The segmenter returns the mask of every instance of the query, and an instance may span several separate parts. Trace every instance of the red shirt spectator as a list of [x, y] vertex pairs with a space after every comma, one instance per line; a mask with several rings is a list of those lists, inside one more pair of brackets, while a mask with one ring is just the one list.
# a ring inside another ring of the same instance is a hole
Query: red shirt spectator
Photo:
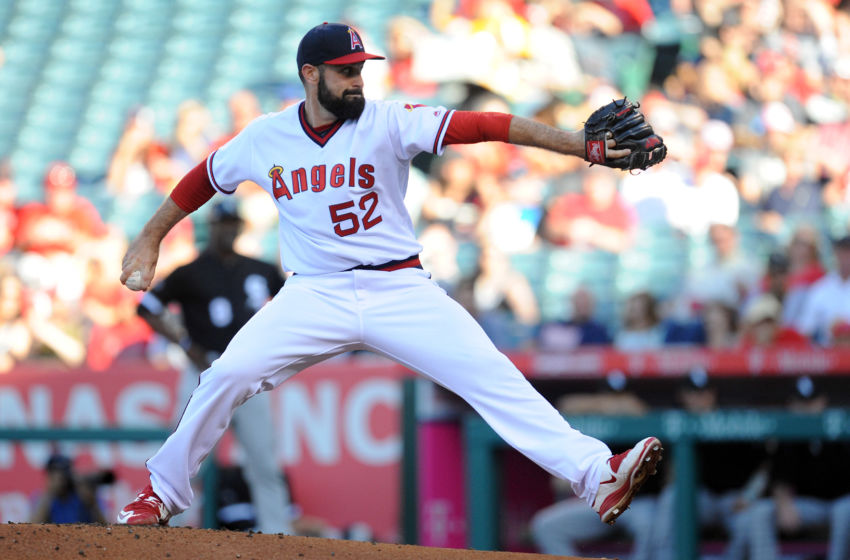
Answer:
[[827, 273], [821, 262], [820, 254], [818, 246], [819, 235], [816, 229], [808, 226], [802, 226], [795, 231], [788, 248], [789, 262], [789, 271], [783, 304], [782, 323], [793, 325], [798, 321], [811, 286]]
[[759, 297], [750, 304], [744, 314], [740, 348], [747, 349], [758, 347], [804, 347], [811, 346], [809, 339], [791, 327], [781, 325], [780, 320], [782, 312], [782, 304], [772, 295], [766, 294]]
[[548, 241], [560, 245], [596, 248], [612, 252], [620, 252], [630, 245], [632, 232], [636, 221], [634, 211], [622, 199], [617, 190], [617, 178], [613, 170], [602, 167], [591, 167], [586, 173], [583, 180], [581, 193], [569, 193], [557, 199], [549, 209], [545, 222], [544, 235]]
[[16, 238], [16, 244], [19, 250], [44, 254], [55, 252], [64, 252], [73, 253], [82, 241], [106, 235], [107, 229], [95, 207], [87, 200], [76, 194], [77, 181], [73, 168], [61, 161], [51, 165], [45, 180], [45, 203], [33, 202], [25, 205], [20, 209]]
[[[151, 340], [152, 332], [145, 322], [134, 314], [138, 296], [122, 287], [119, 283], [111, 281], [115, 286], [103, 290], [101, 286], [94, 290], [90, 285], [84, 296], [83, 304], [86, 312], [92, 319], [96, 319], [89, 332], [86, 353], [86, 363], [92, 370], [103, 371], [109, 368], [119, 355], [127, 355], [131, 348], [136, 348], [139, 357], [143, 356], [145, 345]], [[132, 310], [134, 315], [130, 316], [128, 310]]]

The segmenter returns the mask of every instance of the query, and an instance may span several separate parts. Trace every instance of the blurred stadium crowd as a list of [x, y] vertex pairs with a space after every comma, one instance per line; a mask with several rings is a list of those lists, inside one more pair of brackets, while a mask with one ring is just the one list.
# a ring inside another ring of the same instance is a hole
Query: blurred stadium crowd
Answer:
[[[19, 361], [47, 355], [102, 370], [124, 355], [163, 357], [162, 346], [136, 314], [137, 295], [118, 284], [122, 251], [182, 175], [261, 112], [278, 110], [300, 98], [293, 53], [302, 31], [330, 16], [353, 23], [389, 61], [365, 65], [366, 95], [468, 109], [512, 112], [575, 130], [593, 109], [621, 95], [640, 100], [648, 119], [670, 147], [667, 162], [642, 174], [627, 175], [547, 152], [494, 143], [450, 147], [440, 159], [424, 155], [414, 160], [407, 200], [424, 248], [423, 261], [433, 277], [476, 316], [500, 348], [565, 350], [581, 344], [603, 344], [627, 351], [682, 344], [724, 348], [772, 344], [835, 345], [850, 342], [850, 309], [837, 304], [850, 272], [850, 120], [850, 10], [839, 0], [599, 0], [444, 0], [400, 2], [395, 8], [362, 0], [311, 8], [307, 3], [252, 0], [110, 3], [111, 36], [92, 32], [118, 82], [133, 73], [120, 65], [122, 48], [154, 38], [161, 46], [118, 103], [87, 81], [70, 143], [44, 161], [20, 156], [40, 98], [33, 93], [53, 79], [47, 69], [62, 66], [72, 78], [91, 69], [44, 42], [41, 59], [21, 58], [21, 42], [47, 34], [66, 46], [81, 39], [80, 22], [102, 20], [98, 7], [69, 2], [6, 2], [0, 13], [1, 85], [20, 84], [9, 99], [23, 98], [16, 129], [0, 126], [4, 155], [0, 176], [0, 372]], [[277, 258], [276, 211], [259, 186], [243, 185], [237, 194], [246, 224], [237, 244], [242, 252], [273, 261]], [[159, 277], [193, 258], [205, 240], [204, 208], [171, 232], [160, 254]], [[79, 157], [88, 116], [96, 108], [120, 122], [101, 166]], [[192, 38], [217, 28], [242, 38], [231, 55], [246, 72], [214, 63]], [[202, 84], [165, 98], [156, 85], [167, 79], [171, 86]], [[14, 82], [29, 59], [32, 80]], [[277, 21], [263, 12], [269, 7], [288, 8]], [[150, 33], [160, 16], [168, 32]], [[57, 86], [53, 97], [77, 94]], [[51, 129], [45, 128], [40, 138], [50, 145]], [[136, 17], [136, 30], [123, 24]]]

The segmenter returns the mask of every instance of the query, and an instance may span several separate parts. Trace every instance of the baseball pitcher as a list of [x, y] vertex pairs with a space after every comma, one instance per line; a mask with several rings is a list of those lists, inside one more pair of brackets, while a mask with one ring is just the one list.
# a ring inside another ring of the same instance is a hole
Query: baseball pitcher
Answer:
[[282, 267], [294, 273], [282, 289], [239, 330], [220, 357], [205, 370], [175, 431], [147, 463], [151, 483], [119, 513], [120, 524], [166, 524], [171, 516], [188, 508], [193, 498], [190, 480], [226, 429], [235, 409], [254, 395], [272, 389], [308, 366], [344, 352], [363, 348], [388, 357], [463, 397], [503, 439], [549, 472], [570, 482], [577, 496], [585, 500], [603, 522], [612, 523], [627, 507], [644, 480], [653, 473], [663, 451], [659, 440], [649, 436], [625, 453], [613, 455], [605, 444], [572, 428], [493, 344], [473, 318], [432, 281], [420, 263], [412, 222], [403, 204], [411, 159], [422, 151], [441, 155], [448, 144], [496, 141], [539, 147], [621, 169], [643, 169], [662, 160], [667, 150], [633, 103], [621, 99], [595, 112], [584, 131], [564, 131], [509, 114], [455, 111], [443, 108], [364, 99], [361, 71], [366, 60], [384, 58], [366, 52], [358, 31], [345, 24], [321, 24], [308, 31], [296, 52], [298, 69], [306, 98], [285, 110], [259, 117], [185, 176], [131, 244], [123, 260], [122, 282], [135, 289], [147, 289], [154, 275], [161, 239], [176, 223], [208, 201], [214, 193], [231, 194], [248, 179], [264, 187], [279, 214], [279, 235]]

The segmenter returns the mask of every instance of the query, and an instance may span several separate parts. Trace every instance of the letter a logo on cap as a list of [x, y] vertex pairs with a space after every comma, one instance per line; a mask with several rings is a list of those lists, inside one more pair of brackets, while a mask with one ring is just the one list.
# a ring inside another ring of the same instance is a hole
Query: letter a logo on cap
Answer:
[[355, 51], [358, 46], [361, 49], [365, 49], [361, 41], [359, 36], [356, 31], [349, 27], [348, 32], [350, 36], [351, 42], [351, 49]]

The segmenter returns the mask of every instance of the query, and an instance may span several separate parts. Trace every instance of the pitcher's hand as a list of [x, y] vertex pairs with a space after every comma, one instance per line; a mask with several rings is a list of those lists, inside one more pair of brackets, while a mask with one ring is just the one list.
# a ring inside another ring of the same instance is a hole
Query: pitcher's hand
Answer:
[[159, 243], [152, 240], [140, 234], [130, 245], [122, 261], [122, 271], [120, 279], [121, 283], [126, 285], [127, 278], [136, 270], [141, 271], [141, 290], [145, 291], [149, 288], [154, 276], [159, 253]]

